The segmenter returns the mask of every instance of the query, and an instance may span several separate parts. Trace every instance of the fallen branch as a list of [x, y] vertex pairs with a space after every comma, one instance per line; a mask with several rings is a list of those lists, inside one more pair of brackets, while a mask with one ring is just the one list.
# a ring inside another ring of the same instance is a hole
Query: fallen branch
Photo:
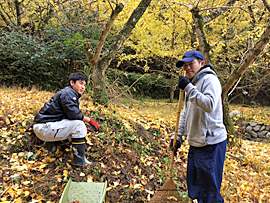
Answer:
[[7, 187], [9, 188], [5, 188], [7, 189], [1, 193], [0, 198], [8, 191], [11, 186]]

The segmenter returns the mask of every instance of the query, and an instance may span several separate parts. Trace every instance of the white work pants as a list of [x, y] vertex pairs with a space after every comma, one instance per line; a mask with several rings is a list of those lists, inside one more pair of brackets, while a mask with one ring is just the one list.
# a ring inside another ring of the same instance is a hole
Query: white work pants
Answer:
[[44, 141], [50, 142], [57, 141], [74, 138], [83, 138], [85, 137], [87, 133], [87, 129], [83, 121], [81, 120], [73, 120], [63, 119], [63, 120], [55, 122], [50, 122], [44, 123], [34, 124], [33, 128], [34, 132], [38, 138]]

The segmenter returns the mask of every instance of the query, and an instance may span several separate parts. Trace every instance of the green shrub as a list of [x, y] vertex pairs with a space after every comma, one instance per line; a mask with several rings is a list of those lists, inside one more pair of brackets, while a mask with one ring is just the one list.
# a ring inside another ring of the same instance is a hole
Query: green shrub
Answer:
[[40, 86], [46, 87], [48, 89], [53, 89], [54, 87], [61, 86], [62, 74], [66, 73], [65, 72], [64, 63], [64, 59], [58, 53], [54, 51], [53, 47], [49, 44], [42, 43], [35, 37], [18, 32], [8, 32], [0, 35], [0, 68], [1, 74], [0, 79], [3, 84], [8, 85], [17, 85], [22, 87], [35, 85]]
[[15, 31], [11, 32], [5, 32], [0, 34], [0, 69], [1, 73], [0, 77], [1, 83], [7, 86], [19, 86], [23, 87], [32, 86], [37, 86], [47, 90], [53, 90], [63, 88], [66, 84], [68, 76], [70, 73], [83, 70], [88, 63], [85, 50], [85, 41], [87, 40], [93, 49], [94, 49], [99, 38], [98, 39], [100, 29], [96, 28], [91, 29], [89, 28], [74, 27], [48, 26], [41, 36], [34, 36]]

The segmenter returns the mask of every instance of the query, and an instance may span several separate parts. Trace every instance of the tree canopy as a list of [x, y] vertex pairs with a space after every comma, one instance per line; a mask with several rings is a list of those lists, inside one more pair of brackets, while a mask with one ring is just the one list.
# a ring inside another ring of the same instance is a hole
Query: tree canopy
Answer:
[[[102, 73], [98, 78], [107, 76], [107, 67], [124, 69], [128, 67], [151, 73], [158, 73], [168, 78], [167, 88], [171, 88], [172, 93], [175, 89], [175, 81], [179, 73], [174, 64], [187, 50], [196, 49], [202, 51], [207, 61], [215, 67], [223, 85], [228, 88], [223, 92], [229, 93], [231, 101], [241, 101], [241, 92], [248, 89], [253, 100], [262, 96], [266, 100], [259, 103], [267, 104], [269, 92], [269, 85], [267, 81], [269, 74], [268, 40], [267, 35], [269, 20], [269, 5], [266, 0], [262, 1], [256, 0], [251, 2], [247, 0], [241, 1], [236, 0], [194, 1], [187, 0], [183, 1], [172, 1], [168, 0], [156, 1], [149, 1], [139, 6], [143, 1], [96, 1], [92, 0], [78, 1], [68, 1], [17, 0], [13, 1], [1, 1], [0, 6], [0, 23], [1, 33], [0, 54], [1, 62], [0, 66], [7, 76], [0, 78], [8, 84], [17, 84], [18, 78], [31, 78], [25, 84], [43, 86], [40, 82], [31, 79], [37, 68], [40, 75], [44, 75], [44, 80], [53, 80], [54, 72], [59, 74], [58, 79], [63, 86], [65, 79], [70, 72], [90, 69], [91, 74], [92, 65], [89, 57], [95, 53], [102, 35], [109, 20], [116, 8], [122, 4], [123, 8], [115, 19], [108, 32], [100, 53], [96, 53], [98, 57], [99, 69]], [[143, 8], [143, 13], [136, 21], [130, 33], [123, 38], [128, 21], [132, 22], [135, 8]], [[18, 51], [11, 53], [14, 46], [16, 35], [24, 35], [17, 42]], [[265, 45], [256, 53], [254, 48], [258, 42]], [[245, 63], [246, 57], [252, 57], [251, 63]], [[54, 87], [48, 81], [47, 86], [53, 89], [62, 86]], [[239, 69], [245, 71], [237, 75]], [[265, 32], [264, 40], [261, 38]], [[18, 71], [8, 71], [14, 69]], [[38, 50], [42, 47], [43, 51]]]

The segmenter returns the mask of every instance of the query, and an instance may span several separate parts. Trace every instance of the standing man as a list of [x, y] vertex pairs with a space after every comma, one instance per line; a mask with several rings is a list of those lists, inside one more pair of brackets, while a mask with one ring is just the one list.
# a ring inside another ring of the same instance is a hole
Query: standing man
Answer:
[[68, 139], [71, 139], [72, 143], [72, 151], [73, 155], [72, 164], [81, 166], [84, 165], [91, 165], [92, 163], [87, 160], [85, 156], [85, 137], [87, 133], [87, 129], [85, 123], [88, 123], [97, 131], [99, 128], [98, 124], [92, 119], [82, 114], [79, 108], [79, 99], [84, 92], [86, 87], [87, 81], [87, 77], [83, 73], [77, 72], [79, 73], [72, 73], [69, 77], [68, 82], [68, 86], [58, 92], [47, 102], [45, 104], [37, 114], [34, 119], [35, 125], [34, 123], [33, 129], [37, 137], [42, 140], [48, 142], [55, 142]]
[[178, 61], [176, 64], [177, 67], [182, 67], [186, 73], [187, 77], [179, 76], [178, 87], [185, 91], [185, 105], [180, 117], [177, 139], [174, 149], [173, 148], [173, 142], [174, 136], [172, 136], [170, 147], [176, 153], [181, 144], [182, 135], [187, 134], [187, 139], [190, 145], [188, 156], [187, 179], [188, 195], [192, 200], [196, 200], [200, 203], [220, 203], [225, 201], [220, 193], [227, 142], [227, 134], [226, 129], [223, 123], [223, 117], [222, 100], [221, 96], [222, 90], [219, 80], [216, 74], [212, 69], [210, 65], [205, 65], [204, 57], [202, 53], [198, 51], [192, 50], [185, 53], [182, 60]]

